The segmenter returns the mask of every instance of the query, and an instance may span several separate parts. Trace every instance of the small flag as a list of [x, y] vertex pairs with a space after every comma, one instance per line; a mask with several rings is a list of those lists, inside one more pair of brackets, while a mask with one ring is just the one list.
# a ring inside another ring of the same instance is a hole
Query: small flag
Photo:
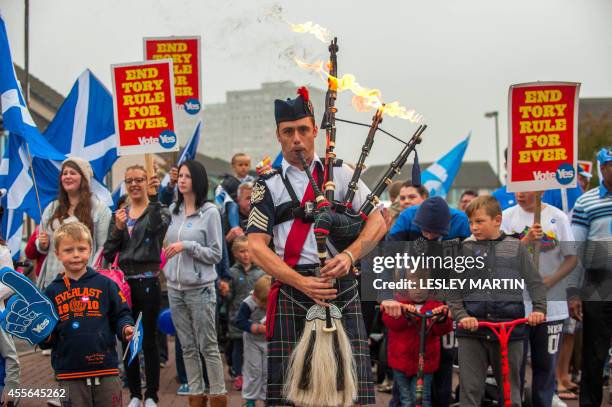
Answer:
[[130, 351], [130, 358], [128, 362], [128, 366], [131, 364], [135, 357], [139, 354], [142, 349], [143, 332], [142, 321], [142, 312], [140, 312], [136, 321], [134, 329], [134, 334], [132, 338], [129, 343], [125, 353], [123, 359], [125, 359], [128, 348]]

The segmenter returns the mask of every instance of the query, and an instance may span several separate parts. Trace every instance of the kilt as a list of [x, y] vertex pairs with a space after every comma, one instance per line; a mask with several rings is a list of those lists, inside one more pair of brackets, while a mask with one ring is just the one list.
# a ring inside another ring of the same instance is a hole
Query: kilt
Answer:
[[[278, 295], [273, 335], [268, 341], [267, 347], [268, 353], [268, 366], [267, 405], [274, 406], [289, 406], [293, 404], [283, 399], [282, 392], [291, 353], [294, 347], [301, 337], [305, 324], [306, 312], [314, 303], [311, 299], [293, 287], [283, 284]], [[367, 336], [363, 319], [356, 281], [351, 275], [337, 280], [338, 297], [332, 302], [342, 310], [342, 323], [351, 343], [356, 366], [358, 382], [358, 398], [355, 404], [366, 405], [375, 404], [375, 396]], [[301, 271], [302, 274], [312, 274]]]

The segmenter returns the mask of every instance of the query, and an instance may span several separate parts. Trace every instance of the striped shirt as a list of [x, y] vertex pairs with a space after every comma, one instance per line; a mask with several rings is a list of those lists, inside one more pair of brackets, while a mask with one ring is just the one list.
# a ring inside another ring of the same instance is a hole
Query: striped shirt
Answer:
[[582, 286], [585, 279], [585, 269], [609, 270], [610, 264], [610, 253], [607, 247], [612, 240], [612, 191], [607, 190], [603, 184], [586, 192], [577, 200], [572, 217], [572, 231], [577, 242], [586, 242], [579, 249], [581, 261], [574, 271], [568, 277], [568, 297], [576, 296], [578, 288]]
[[577, 241], [591, 241], [612, 240], [612, 191], [608, 191], [602, 184], [600, 187], [589, 190], [578, 199], [574, 208], [572, 219], [572, 229], [574, 236]]

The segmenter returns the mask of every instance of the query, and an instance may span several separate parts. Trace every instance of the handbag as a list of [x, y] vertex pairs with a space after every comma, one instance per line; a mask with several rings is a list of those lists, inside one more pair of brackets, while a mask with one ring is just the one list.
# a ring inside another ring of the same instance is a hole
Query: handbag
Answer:
[[131, 296], [131, 289], [128, 283], [122, 270], [118, 267], [118, 263], [119, 253], [117, 253], [114, 260], [112, 264], [109, 268], [103, 268], [102, 265], [103, 256], [101, 251], [94, 262], [93, 268], [99, 273], [107, 277], [116, 283], [127, 302], [130, 309], [132, 305]]

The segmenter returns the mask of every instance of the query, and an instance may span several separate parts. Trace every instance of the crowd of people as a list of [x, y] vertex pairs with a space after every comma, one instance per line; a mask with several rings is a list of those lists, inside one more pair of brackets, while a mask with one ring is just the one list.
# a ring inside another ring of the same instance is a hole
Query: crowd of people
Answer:
[[[128, 407], [154, 407], [159, 401], [160, 371], [167, 363], [167, 339], [157, 326], [161, 312], [169, 307], [175, 331], [178, 394], [188, 396], [191, 407], [228, 405], [225, 371], [226, 367], [246, 407], [288, 405], [284, 388], [290, 355], [303, 330], [306, 312], [311, 305], [333, 301], [342, 311], [342, 320], [349, 337], [356, 368], [356, 405], [374, 404], [376, 390], [392, 393], [390, 406], [414, 406], [417, 386], [423, 384], [423, 406], [479, 406], [487, 398], [503, 404], [501, 348], [496, 338], [478, 325], [480, 321], [505, 321], [528, 317], [528, 324], [512, 331], [508, 354], [511, 404], [518, 407], [527, 396], [534, 406], [563, 406], [563, 399], [579, 399], [581, 406], [601, 406], [604, 370], [612, 336], [610, 301], [581, 301], [580, 294], [605, 280], [610, 268], [610, 253], [602, 249], [603, 260], [596, 264], [583, 260], [575, 242], [612, 241], [612, 147], [602, 148], [597, 157], [602, 179], [598, 186], [578, 188], [575, 198], [557, 199], [561, 191], [508, 193], [504, 187], [488, 196], [465, 190], [454, 209], [444, 199], [430, 194], [419, 182], [397, 181], [389, 186], [390, 206], [379, 205], [369, 216], [358, 239], [319, 268], [315, 237], [303, 209], [306, 201], [314, 199], [300, 157], [304, 155], [316, 180], [323, 181], [323, 166], [313, 147], [317, 131], [311, 106], [300, 97], [275, 103], [277, 137], [284, 155], [280, 168], [270, 168], [254, 178], [249, 155], [237, 153], [231, 160], [233, 174], [225, 176], [214, 193], [205, 167], [199, 161], [186, 161], [171, 170], [166, 186], [139, 165], [130, 166], [123, 175], [127, 193], [113, 213], [91, 191], [92, 168], [87, 161], [72, 156], [62, 163], [58, 197], [45, 208], [40, 224], [27, 244], [26, 255], [36, 263], [38, 283], [57, 308], [60, 319], [54, 332], [39, 348], [51, 351], [51, 363], [60, 387], [66, 389], [73, 405], [121, 405], [121, 385], [129, 389]], [[530, 300], [478, 299], [460, 291], [441, 299], [422, 289], [399, 291], [379, 302], [359, 301], [359, 274], [351, 272], [365, 254], [361, 242], [382, 240], [474, 243], [496, 242], [487, 247], [491, 270], [510, 270], [526, 281]], [[8, 389], [19, 387], [19, 363], [12, 338], [0, 329], [0, 350], [5, 402]], [[425, 339], [424, 383], [418, 384], [419, 322], [410, 314], [428, 312], [445, 315]], [[144, 333], [141, 357], [120, 367], [116, 338], [126, 347], [140, 314]], [[101, 258], [123, 271], [127, 284], [120, 287], [97, 272]], [[344, 197], [352, 171], [347, 164], [334, 166], [335, 194]], [[366, 200], [369, 190], [361, 181], [351, 205], [357, 209]], [[486, 391], [487, 367], [491, 368], [499, 391], [492, 396]], [[12, 266], [10, 252], [0, 245], [1, 266]], [[530, 247], [535, 242], [542, 248], [536, 265]], [[459, 367], [459, 387], [452, 389], [454, 365]], [[540, 221], [534, 219], [538, 194], [542, 199]], [[12, 291], [1, 285], [0, 298], [6, 299]], [[528, 360], [531, 367], [532, 380], [525, 380]], [[144, 395], [140, 365], [144, 361]], [[566, 280], [568, 291], [556, 289]], [[571, 357], [577, 347], [582, 358]], [[587, 346], [579, 347], [578, 335]], [[49, 403], [66, 403], [64, 398]]]

